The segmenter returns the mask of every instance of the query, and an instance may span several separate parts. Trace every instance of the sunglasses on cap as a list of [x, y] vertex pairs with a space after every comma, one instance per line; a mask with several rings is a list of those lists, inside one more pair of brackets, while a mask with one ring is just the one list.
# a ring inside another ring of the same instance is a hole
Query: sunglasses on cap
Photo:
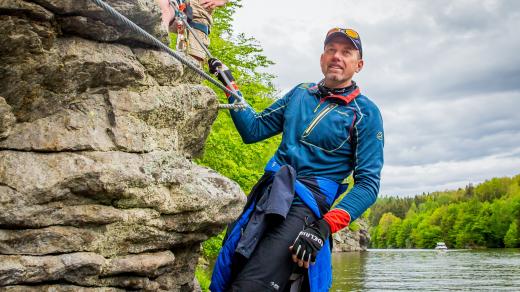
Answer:
[[327, 37], [331, 35], [332, 33], [339, 32], [346, 34], [350, 38], [359, 40], [360, 39], [359, 35], [356, 31], [352, 29], [334, 28], [327, 32]]
[[325, 45], [331, 41], [337, 34], [342, 35], [347, 38], [351, 40], [353, 44], [359, 52], [361, 57], [363, 56], [361, 40], [359, 35], [356, 31], [352, 29], [335, 28], [328, 30], [324, 43]]

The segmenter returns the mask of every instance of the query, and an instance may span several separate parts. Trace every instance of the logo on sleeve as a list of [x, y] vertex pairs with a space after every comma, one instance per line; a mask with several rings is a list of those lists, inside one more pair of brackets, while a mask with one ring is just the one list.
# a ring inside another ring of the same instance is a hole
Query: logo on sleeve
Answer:
[[376, 137], [377, 139], [382, 141], [383, 139], [383, 133], [384, 132], [380, 131], [376, 134]]

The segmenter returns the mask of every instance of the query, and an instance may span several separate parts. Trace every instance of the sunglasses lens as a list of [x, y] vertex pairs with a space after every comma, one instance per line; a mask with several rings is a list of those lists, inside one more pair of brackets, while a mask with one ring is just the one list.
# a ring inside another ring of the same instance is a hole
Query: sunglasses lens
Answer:
[[327, 37], [328, 36], [333, 33], [341, 31], [341, 29], [337, 28], [332, 28], [334, 29], [330, 29], [327, 33]]
[[327, 36], [328, 36], [333, 33], [338, 32], [342, 32], [349, 36], [350, 37], [354, 39], [359, 39], [359, 34], [355, 31], [351, 29], [345, 29], [337, 28], [333, 28], [327, 32]]
[[359, 34], [355, 31], [351, 29], [346, 29], [345, 32], [348, 36], [354, 39], [359, 39]]

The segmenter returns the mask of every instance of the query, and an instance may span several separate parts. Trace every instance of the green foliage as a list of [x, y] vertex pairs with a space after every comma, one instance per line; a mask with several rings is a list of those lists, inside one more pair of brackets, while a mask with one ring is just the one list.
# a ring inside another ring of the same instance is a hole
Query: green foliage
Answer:
[[435, 247], [436, 242], [443, 241], [450, 247], [460, 248], [483, 247], [516, 247], [520, 245], [520, 235], [517, 228], [520, 223], [520, 175], [510, 178], [494, 178], [477, 186], [469, 185], [464, 189], [420, 195], [413, 198], [380, 198], [372, 208], [369, 217], [373, 226], [370, 231], [372, 236], [372, 246], [378, 248], [388, 248], [392, 247], [407, 248], [431, 248]]
[[374, 245], [374, 247], [380, 248], [387, 247], [396, 247], [396, 240], [397, 230], [396, 226], [400, 225], [402, 220], [394, 215], [393, 213], [387, 212], [382, 215], [379, 221], [377, 226], [373, 228], [371, 233]]
[[202, 243], [202, 252], [204, 257], [207, 258], [216, 258], [220, 249], [221, 248], [223, 239], [225, 235], [225, 230], [218, 235], [211, 238]]
[[357, 223], [357, 222], [355, 221], [351, 223], [348, 227], [350, 231], [355, 232], [359, 230], [360, 230], [361, 227]]
[[400, 218], [404, 218], [406, 214], [407, 210], [409, 210], [413, 201], [406, 198], [399, 198], [390, 197], [386, 198], [379, 198], [376, 204], [371, 207], [371, 212], [370, 221], [371, 225], [377, 225], [383, 214], [387, 213], [391, 211], [395, 215]]
[[203, 267], [199, 266], [198, 265], [195, 271], [195, 276], [199, 283], [202, 291], [205, 292], [209, 291], [209, 287], [211, 282], [211, 279], [208, 272]]
[[520, 245], [520, 235], [518, 231], [518, 227], [517, 222], [512, 222], [504, 238], [504, 242], [506, 247], [512, 248], [519, 247]]
[[368, 208], [361, 216], [361, 218], [369, 220], [370, 216], [371, 216], [372, 212], [371, 208]]
[[475, 188], [475, 195], [479, 200], [484, 201], [491, 201], [499, 198], [506, 194], [509, 186], [512, 180], [511, 178], [506, 177], [504, 178], [494, 178], [488, 181], [484, 184], [481, 184]]

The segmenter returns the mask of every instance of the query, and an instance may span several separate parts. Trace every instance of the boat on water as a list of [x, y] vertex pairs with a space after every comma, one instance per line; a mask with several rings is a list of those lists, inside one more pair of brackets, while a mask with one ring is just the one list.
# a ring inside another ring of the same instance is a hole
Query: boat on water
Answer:
[[436, 245], [435, 249], [438, 250], [446, 250], [448, 249], [445, 243], [443, 242], [437, 242]]

